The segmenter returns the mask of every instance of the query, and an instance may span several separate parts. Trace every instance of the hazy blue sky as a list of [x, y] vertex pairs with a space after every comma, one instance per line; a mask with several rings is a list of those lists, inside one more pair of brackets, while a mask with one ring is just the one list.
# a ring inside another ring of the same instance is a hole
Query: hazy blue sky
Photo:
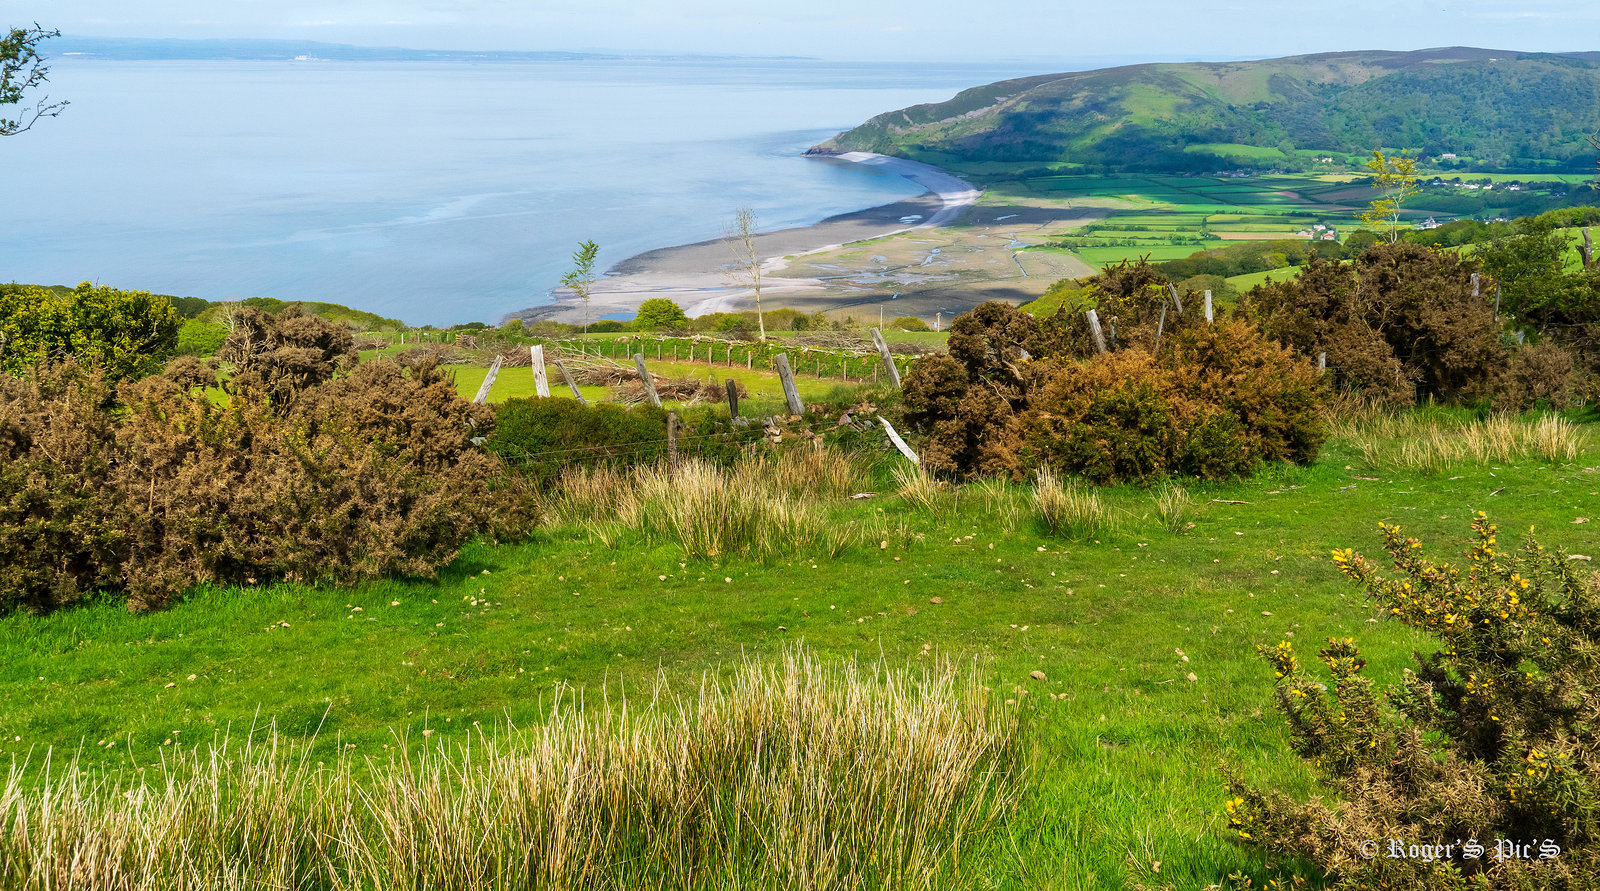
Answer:
[[38, 22], [80, 36], [300, 38], [359, 44], [458, 49], [567, 49], [804, 55], [843, 59], [984, 59], [1034, 57], [1069, 59], [1140, 56], [1171, 58], [1249, 57], [1364, 48], [1409, 49], [1456, 44], [1536, 51], [1600, 50], [1600, 3], [1590, 0], [1333, 0], [1325, 2], [1194, 2], [1190, 0], [1007, 0], [781, 0], [353, 0], [0, 0], [0, 26]]

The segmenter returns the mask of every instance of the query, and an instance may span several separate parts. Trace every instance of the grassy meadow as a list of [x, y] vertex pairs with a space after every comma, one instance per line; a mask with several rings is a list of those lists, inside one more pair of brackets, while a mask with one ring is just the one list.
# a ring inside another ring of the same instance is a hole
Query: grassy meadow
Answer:
[[[340, 838], [341, 854], [300, 851], [321, 887], [421, 887], [420, 861], [456, 876], [485, 826], [499, 887], [519, 887], [506, 864], [530, 849], [564, 881], [606, 886], [777, 886], [1050, 888], [1205, 887], [1263, 863], [1223, 837], [1223, 769], [1300, 795], [1314, 791], [1273, 707], [1273, 673], [1253, 648], [1293, 638], [1308, 655], [1328, 635], [1356, 637], [1381, 681], [1397, 680], [1412, 651], [1432, 643], [1373, 614], [1327, 559], [1335, 546], [1378, 551], [1378, 520], [1400, 523], [1441, 555], [1459, 551], [1473, 511], [1486, 510], [1512, 540], [1534, 527], [1543, 542], [1588, 554], [1600, 508], [1600, 444], [1586, 425], [1475, 420], [1469, 413], [1424, 410], [1346, 418], [1314, 467], [1275, 466], [1238, 483], [1098, 489], [1095, 506], [1078, 493], [989, 481], [953, 489], [921, 478], [889, 451], [788, 458], [767, 466], [587, 475], [544, 504], [545, 523], [530, 541], [473, 544], [436, 579], [401, 579], [341, 588], [296, 584], [194, 591], [165, 611], [137, 616], [110, 600], [45, 615], [0, 618], [0, 764], [0, 820], [15, 822], [53, 781], [60, 820], [105, 827], [91, 790], [199, 776], [196, 801], [258, 801], [267, 826]], [[508, 822], [494, 788], [522, 802], [569, 787], [593, 798], [590, 848], [540, 822]], [[851, 823], [838, 808], [913, 821], [773, 846], [775, 826]], [[192, 826], [197, 845], [220, 837], [168, 789], [145, 801], [152, 825]], [[560, 777], [581, 756], [635, 778], [614, 788]], [[355, 814], [327, 812], [317, 789], [365, 789]], [[651, 866], [641, 872], [588, 873], [584, 853]], [[840, 745], [808, 780], [797, 758], [828, 738]], [[915, 740], [874, 736], [880, 714], [918, 730]], [[739, 765], [770, 744], [762, 780], [741, 778]], [[701, 840], [685, 847], [651, 834], [652, 819]], [[782, 882], [753, 851], [783, 850]], [[256, 878], [296, 874], [290, 864], [252, 866]], [[693, 727], [727, 743], [714, 751], [692, 741]], [[441, 887], [493, 886], [463, 873]], [[837, 730], [794, 742], [805, 723]], [[894, 862], [857, 858], [885, 848], [902, 853]], [[171, 888], [198, 866], [170, 865]], [[927, 792], [886, 799], [885, 784]], [[713, 788], [729, 796], [708, 804], [694, 797]], [[211, 758], [225, 738], [232, 760]], [[650, 773], [658, 760], [684, 768]]]

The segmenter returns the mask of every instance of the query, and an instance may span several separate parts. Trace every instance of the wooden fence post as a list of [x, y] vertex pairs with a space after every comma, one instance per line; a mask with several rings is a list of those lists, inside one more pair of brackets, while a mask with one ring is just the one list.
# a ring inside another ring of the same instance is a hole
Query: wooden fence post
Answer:
[[871, 331], [873, 340], [879, 351], [892, 382], [896, 388], [902, 387], [898, 368], [895, 365], [888, 347], [879, 329], [874, 327]]
[[774, 358], [774, 363], [778, 371], [788, 406], [792, 415], [804, 415], [804, 406], [798, 393], [793, 374], [787, 355], [779, 352]]
[[1097, 353], [1104, 354], [1108, 352], [1106, 341], [1096, 311], [1092, 309], [1085, 312], [1090, 329], [1091, 336]]
[[557, 367], [561, 372], [575, 399], [582, 405], [587, 406], [587, 401], [581, 393], [575, 380], [564, 364], [564, 361], [557, 359], [555, 363]]
[[739, 418], [738, 400], [739, 400], [736, 382], [731, 378], [726, 381], [726, 392], [727, 400], [730, 412], [730, 418], [735, 420]]
[[917, 456], [904, 441], [888, 420], [879, 415], [878, 419], [883, 426], [890, 440], [903, 455], [914, 464], [920, 465], [920, 460]]
[[1589, 228], [1585, 227], [1582, 231], [1584, 241], [1583, 254], [1584, 264], [1586, 268], [1594, 264], [1595, 259], [1593, 243], [1591, 233]]
[[1167, 311], [1167, 307], [1164, 301], [1159, 321], [1153, 348], [1154, 353], [1159, 351], [1159, 345], [1164, 329], [1164, 324]]
[[550, 396], [543, 345], [530, 345], [530, 355], [536, 388], [536, 394], [541, 398], [546, 398]]
[[1204, 316], [1207, 323], [1214, 323], [1213, 300], [1211, 290], [1204, 290]]
[[478, 404], [485, 403], [494, 382], [503, 363], [503, 357], [497, 355], [473, 401]]
[[1181, 315], [1183, 311], [1183, 307], [1178, 290], [1175, 285], [1169, 282], [1169, 289], [1178, 313]]
[[1318, 359], [1318, 367], [1319, 375], [1326, 373], [1327, 367], [1326, 359], [1327, 355], [1325, 351], [1319, 352]]
[[667, 430], [668, 457], [669, 467], [676, 470], [678, 464], [678, 443], [677, 416], [675, 411], [668, 411], [666, 420]]
[[654, 386], [653, 379], [645, 364], [642, 353], [637, 353], [634, 357], [637, 373], [643, 385], [647, 399], [656, 407], [661, 407], [661, 402]]
[[1470, 275], [1470, 280], [1472, 288], [1472, 296], [1476, 298], [1480, 297], [1480, 277], [1479, 273], [1475, 272]]

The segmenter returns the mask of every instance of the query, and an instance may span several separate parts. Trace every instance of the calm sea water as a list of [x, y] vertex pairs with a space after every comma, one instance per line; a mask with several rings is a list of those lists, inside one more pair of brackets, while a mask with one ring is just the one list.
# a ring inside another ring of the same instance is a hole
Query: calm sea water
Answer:
[[602, 268], [644, 250], [719, 236], [740, 205], [754, 206], [763, 228], [782, 228], [911, 196], [919, 191], [902, 180], [800, 158], [802, 150], [881, 111], [946, 98], [964, 87], [1031, 72], [1019, 68], [762, 63], [575, 62], [512, 64], [398, 63], [112, 62], [54, 59], [50, 95], [73, 102], [64, 115], [0, 144], [0, 178], [9, 210], [0, 217], [0, 280], [55, 284], [84, 281], [214, 299], [260, 296], [341, 302], [418, 324], [497, 320], [507, 312], [546, 302], [579, 240], [597, 240]]

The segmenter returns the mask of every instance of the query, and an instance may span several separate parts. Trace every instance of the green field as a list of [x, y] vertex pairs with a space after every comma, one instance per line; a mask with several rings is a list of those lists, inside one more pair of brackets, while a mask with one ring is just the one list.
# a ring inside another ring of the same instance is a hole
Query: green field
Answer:
[[967, 488], [932, 514], [895, 496], [879, 451], [873, 498], [832, 504], [833, 523], [887, 528], [882, 547], [855, 547], [834, 558], [803, 551], [766, 563], [742, 559], [686, 560], [675, 546], [626, 534], [605, 541], [579, 528], [546, 527], [525, 543], [473, 545], [436, 580], [394, 580], [345, 589], [291, 584], [194, 591], [164, 612], [137, 616], [109, 600], [48, 615], [0, 618], [0, 755], [37, 768], [49, 757], [111, 767], [157, 764], [163, 752], [273, 725], [293, 737], [317, 737], [317, 750], [385, 760], [404, 739], [461, 744], [474, 729], [540, 721], [559, 683], [610, 696], [647, 689], [659, 675], [683, 690], [747, 657], [768, 657], [799, 641], [828, 658], [855, 655], [917, 665], [926, 651], [968, 664], [1014, 706], [1031, 770], [1019, 810], [999, 832], [976, 841], [966, 866], [978, 886], [1002, 888], [1130, 887], [1137, 883], [1203, 888], [1262, 860], [1224, 839], [1222, 767], [1302, 795], [1313, 790], [1308, 772], [1291, 754], [1272, 700], [1273, 677], [1253, 647], [1293, 637], [1308, 651], [1327, 635], [1355, 636], [1382, 681], [1396, 680], [1412, 649], [1433, 644], [1373, 616], [1327, 560], [1331, 547], [1378, 550], [1377, 520], [1401, 523], [1442, 556], [1458, 550], [1472, 511], [1486, 509], [1508, 532], [1536, 527], [1543, 542], [1589, 552], [1593, 537], [1575, 519], [1600, 514], [1600, 455], [1592, 441], [1575, 463], [1455, 464], [1430, 473], [1368, 465], [1353, 440], [1336, 441], [1312, 468], [1275, 467], [1240, 483], [1192, 486], [1194, 528], [1174, 534], [1156, 521], [1151, 492], [1128, 486], [1104, 491], [1121, 527], [1096, 541], [1066, 542], [1042, 534], [1020, 488]]

